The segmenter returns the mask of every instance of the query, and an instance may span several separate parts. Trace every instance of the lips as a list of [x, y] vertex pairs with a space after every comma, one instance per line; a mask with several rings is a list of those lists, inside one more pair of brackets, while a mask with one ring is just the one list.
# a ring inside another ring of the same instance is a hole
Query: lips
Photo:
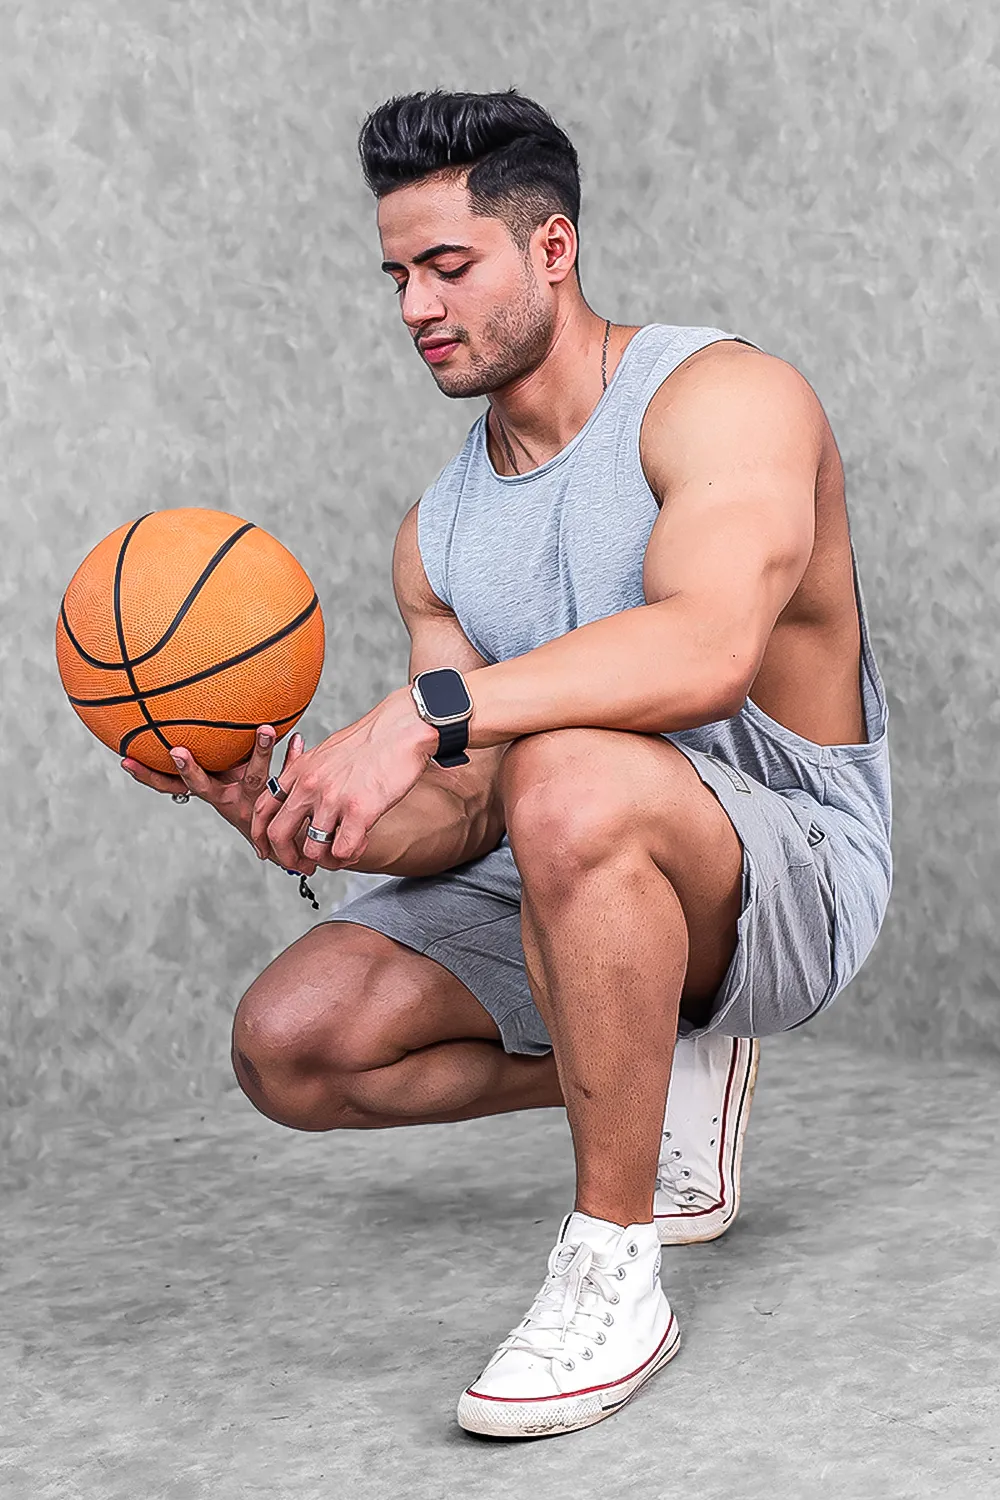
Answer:
[[449, 355], [459, 344], [459, 340], [436, 340], [423, 343], [420, 347], [423, 355], [427, 361], [436, 363]]

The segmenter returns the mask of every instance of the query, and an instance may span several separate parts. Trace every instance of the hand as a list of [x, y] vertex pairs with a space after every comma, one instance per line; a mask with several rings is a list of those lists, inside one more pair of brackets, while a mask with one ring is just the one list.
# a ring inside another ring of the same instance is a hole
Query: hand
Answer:
[[[437, 730], [420, 719], [408, 687], [393, 692], [360, 720], [325, 739], [283, 771], [280, 782], [289, 795], [279, 803], [266, 791], [258, 798], [251, 822], [251, 839], [261, 857], [274, 857], [284, 866], [311, 876], [318, 867], [333, 870], [349, 868], [363, 857], [368, 845], [368, 834], [376, 822], [408, 793], [424, 772], [438, 744]], [[319, 843], [302, 835], [309, 825], [336, 835], [331, 843]]]
[[[252, 844], [251, 821], [255, 805], [263, 788], [265, 797], [274, 802], [265, 789], [277, 733], [272, 725], [262, 725], [258, 729], [253, 750], [249, 758], [226, 771], [212, 775], [203, 770], [186, 747], [177, 747], [170, 752], [180, 772], [176, 777], [151, 770], [136, 760], [127, 758], [120, 763], [133, 779], [161, 793], [181, 794], [187, 791], [210, 804]], [[295, 733], [287, 745], [282, 775], [305, 753], [301, 734]], [[270, 854], [257, 850], [260, 858], [268, 858]]]

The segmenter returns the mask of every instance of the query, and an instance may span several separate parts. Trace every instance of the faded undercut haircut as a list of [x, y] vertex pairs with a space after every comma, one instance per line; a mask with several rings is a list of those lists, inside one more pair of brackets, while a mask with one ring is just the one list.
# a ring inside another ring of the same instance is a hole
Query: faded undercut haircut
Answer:
[[533, 231], [554, 213], [562, 213], [577, 227], [581, 197], [578, 155], [570, 140], [542, 106], [511, 88], [503, 92], [481, 93], [430, 91], [392, 97], [370, 113], [361, 128], [358, 144], [365, 181], [377, 198], [436, 173], [469, 170], [466, 184], [473, 213], [503, 219], [515, 244], [525, 253]]

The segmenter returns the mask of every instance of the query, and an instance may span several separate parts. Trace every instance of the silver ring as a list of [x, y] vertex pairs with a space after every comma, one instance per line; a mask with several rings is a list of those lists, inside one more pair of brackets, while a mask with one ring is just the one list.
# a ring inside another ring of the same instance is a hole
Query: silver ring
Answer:
[[182, 794], [171, 794], [173, 802], [179, 804], [187, 803], [190, 799], [191, 793], [186, 791]]
[[311, 823], [307, 830], [307, 837], [315, 842], [322, 844], [329, 844], [333, 842], [335, 836], [333, 832], [326, 832], [316, 829]]
[[270, 776], [267, 781], [267, 788], [271, 795], [280, 801], [284, 801], [287, 797], [288, 793], [274, 776]]

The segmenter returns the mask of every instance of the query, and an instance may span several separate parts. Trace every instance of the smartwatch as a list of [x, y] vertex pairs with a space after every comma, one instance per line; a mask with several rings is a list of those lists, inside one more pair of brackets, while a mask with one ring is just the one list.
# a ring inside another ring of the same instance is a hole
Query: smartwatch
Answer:
[[468, 742], [468, 723], [473, 711], [471, 696], [462, 675], [457, 669], [447, 667], [419, 672], [411, 685], [411, 694], [421, 718], [438, 728], [439, 738], [438, 750], [430, 757], [437, 764], [444, 767], [455, 767], [469, 763], [470, 758], [464, 752]]

